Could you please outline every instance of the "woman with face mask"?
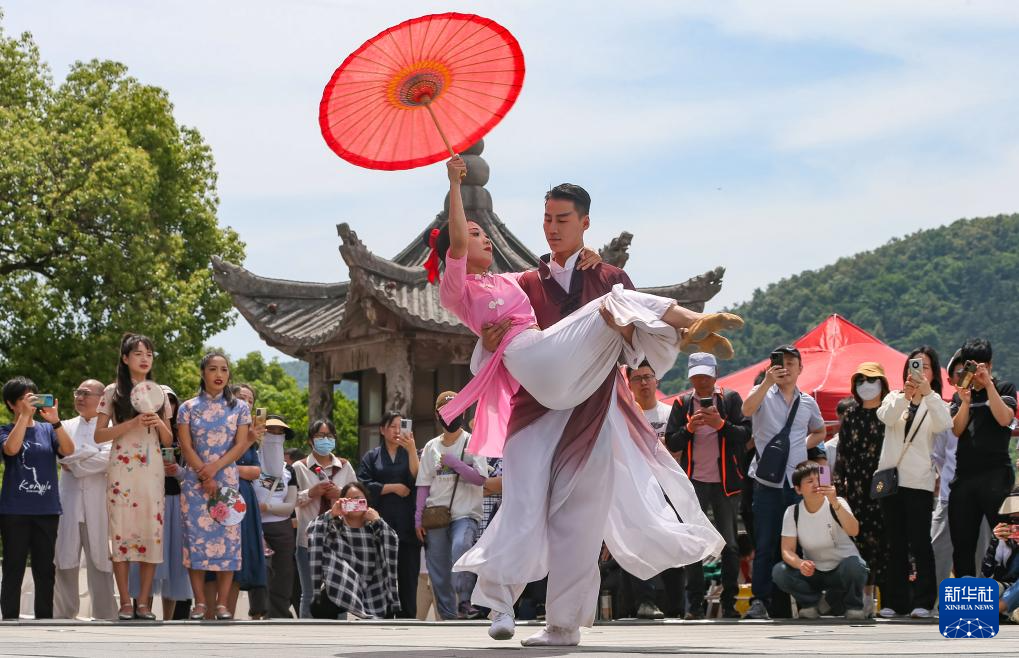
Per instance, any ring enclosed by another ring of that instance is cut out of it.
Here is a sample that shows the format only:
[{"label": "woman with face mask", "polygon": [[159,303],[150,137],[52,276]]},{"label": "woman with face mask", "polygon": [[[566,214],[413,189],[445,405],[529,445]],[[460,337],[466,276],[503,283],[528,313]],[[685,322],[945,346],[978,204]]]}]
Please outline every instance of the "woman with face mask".
[{"label": "woman with face mask", "polygon": [[[870,498],[870,483],[877,468],[885,433],[885,425],[878,419],[877,412],[889,390],[888,382],[883,368],[878,362],[861,363],[851,378],[851,392],[856,404],[844,413],[839,433],[838,459],[834,471],[835,488],[842,493],[859,522],[860,531],[855,540],[860,553],[870,570],[870,578],[864,590],[864,610],[869,617],[873,614],[874,598],[873,587],[875,583],[884,590],[883,584],[887,562],[887,549],[884,543],[884,530],[879,502]],[[833,614],[844,614],[843,610],[834,610]]]},{"label": "woman with face mask", "polygon": [[262,519],[263,536],[267,547],[273,551],[269,561],[268,605],[270,618],[289,618],[295,566],[296,536],[290,518],[295,508],[298,493],[296,478],[292,467],[284,462],[284,442],[293,436],[293,432],[280,416],[269,415],[266,424],[266,431],[262,439],[259,454],[262,465],[262,477],[256,485]]},{"label": "woman with face mask", "polygon": [[[932,461],[935,437],[953,425],[948,406],[941,397],[942,385],[941,370],[937,353],[932,347],[924,346],[912,351],[905,362],[903,374],[904,388],[887,395],[876,414],[885,425],[885,434],[878,469],[898,468],[898,489],[895,493],[880,500],[886,534],[887,574],[885,585],[882,589],[882,618],[908,614],[915,618],[929,618],[937,597],[934,555],[931,542],[931,531],[936,477]],[[909,555],[914,557],[917,573],[916,582],[909,582]],[[910,371],[909,362],[915,359],[922,362],[922,377]]]},{"label": "woman with face mask", "polygon": [[300,618],[312,618],[311,603],[315,592],[312,580],[307,530],[310,523],[317,517],[331,509],[334,502],[340,498],[340,491],[347,484],[358,480],[350,463],[334,454],[336,443],[336,432],[334,424],[330,420],[319,419],[309,424],[308,440],[312,453],[306,458],[294,463],[294,471],[297,482],[297,538],[296,561],[302,591],[299,614]]}]

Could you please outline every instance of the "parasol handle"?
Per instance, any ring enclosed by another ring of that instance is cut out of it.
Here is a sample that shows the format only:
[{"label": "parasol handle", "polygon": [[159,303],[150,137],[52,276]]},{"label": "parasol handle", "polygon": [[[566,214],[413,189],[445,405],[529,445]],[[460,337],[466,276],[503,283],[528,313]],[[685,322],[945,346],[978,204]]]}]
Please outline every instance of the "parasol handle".
[{"label": "parasol handle", "polygon": [[[456,155],[435,114],[431,107],[432,100],[430,96],[426,95],[421,98],[422,105],[424,105],[437,129],[438,132],[451,157],[456,157]],[[466,177],[466,172],[461,172],[461,178]]]}]

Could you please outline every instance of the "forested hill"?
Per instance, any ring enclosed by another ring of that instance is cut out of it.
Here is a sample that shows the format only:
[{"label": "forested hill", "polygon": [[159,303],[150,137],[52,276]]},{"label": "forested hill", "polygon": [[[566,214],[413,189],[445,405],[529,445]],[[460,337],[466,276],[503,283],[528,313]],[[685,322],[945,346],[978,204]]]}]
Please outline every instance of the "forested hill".
[{"label": "forested hill", "polygon": [[[993,342],[995,374],[1013,381],[1019,378],[1019,214],[961,220],[936,229],[926,230],[892,240],[878,249],[847,257],[819,270],[805,272],[756,291],[751,300],[729,309],[746,319],[746,328],[732,337],[737,357],[724,364],[723,372],[732,372],[764,358],[777,345],[794,341],[832,313],[838,313],[903,352],[925,343],[936,347],[944,363],[967,337],[982,336]],[[672,393],[685,387],[686,358],[681,356],[676,367],[663,378],[661,389]],[[902,364],[883,364],[897,369]]]}]

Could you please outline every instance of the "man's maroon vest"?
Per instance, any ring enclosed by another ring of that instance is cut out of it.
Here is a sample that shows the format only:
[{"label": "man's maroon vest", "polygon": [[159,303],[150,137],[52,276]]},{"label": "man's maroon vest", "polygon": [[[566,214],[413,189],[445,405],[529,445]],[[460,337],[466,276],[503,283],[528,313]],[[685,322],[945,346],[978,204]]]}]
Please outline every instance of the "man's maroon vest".
[{"label": "man's maroon vest", "polygon": [[[519,283],[533,305],[539,326],[544,330],[591,301],[609,293],[615,283],[622,283],[626,289],[635,289],[630,279],[621,269],[602,263],[590,269],[573,271],[569,294],[551,276],[546,255],[537,269],[527,272],[519,279]],[[590,453],[607,413],[616,378],[620,376],[618,369],[613,369],[593,395],[574,408],[558,445],[554,459],[552,477],[565,468],[580,470]],[[507,433],[508,441],[516,433],[542,416],[548,410],[539,403],[524,389],[520,388],[512,401],[512,409]]]}]

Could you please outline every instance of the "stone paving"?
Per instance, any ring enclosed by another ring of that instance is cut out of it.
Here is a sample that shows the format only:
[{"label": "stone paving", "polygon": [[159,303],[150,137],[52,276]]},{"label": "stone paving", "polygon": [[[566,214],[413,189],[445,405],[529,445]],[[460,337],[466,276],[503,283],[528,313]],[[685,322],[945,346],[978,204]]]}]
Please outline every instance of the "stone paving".
[{"label": "stone paving", "polygon": [[580,648],[525,649],[517,642],[540,628],[532,623],[519,625],[516,640],[496,643],[486,635],[487,624],[470,622],[448,623],[343,622],[307,621],[167,623],[41,622],[0,623],[0,656],[119,657],[172,656],[298,658],[306,656],[354,656],[361,658],[447,657],[482,658],[578,656],[763,655],[865,656],[880,655],[1019,655],[1019,626],[1002,626],[998,637],[988,640],[946,640],[940,636],[936,622],[880,621],[857,623],[824,620],[812,622],[615,622],[584,630]]}]

